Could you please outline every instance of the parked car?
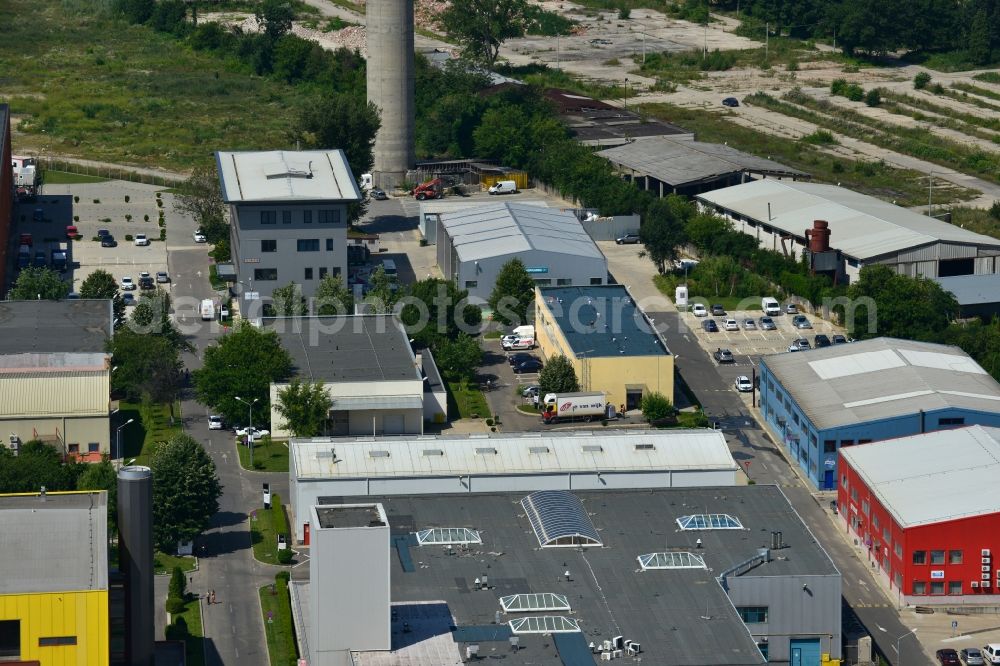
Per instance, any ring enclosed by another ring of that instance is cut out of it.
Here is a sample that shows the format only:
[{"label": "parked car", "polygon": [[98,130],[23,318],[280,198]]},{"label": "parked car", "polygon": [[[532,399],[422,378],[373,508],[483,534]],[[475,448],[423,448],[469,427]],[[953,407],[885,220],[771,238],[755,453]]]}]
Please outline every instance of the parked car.
[{"label": "parked car", "polygon": [[137,234],[134,238],[134,246],[146,246],[150,245],[150,242],[145,234]]},{"label": "parked car", "polygon": [[785,307],[785,314],[798,314],[797,304],[792,303],[787,303]]},{"label": "parked car", "polygon": [[824,347],[828,347],[832,344],[828,336],[824,334],[816,334],[814,337],[814,344],[817,349]]},{"label": "parked car", "polygon": [[208,428],[211,430],[220,430],[224,429],[224,422],[222,417],[217,415],[210,415],[208,418]]},{"label": "parked car", "polygon": [[731,351],[732,350],[720,348],[713,353],[713,356],[718,363],[733,363],[735,359]]},{"label": "parked car", "polygon": [[148,272],[142,271],[139,276],[138,281],[139,288],[145,290],[151,290],[155,288],[154,280]]},{"label": "parked car", "polygon": [[771,317],[761,317],[759,321],[761,330],[776,330],[776,325]]},{"label": "parked car", "polygon": [[832,345],[843,344],[847,344],[848,340],[844,335],[838,334],[834,334],[832,337]]},{"label": "parked car", "polygon": [[388,196],[384,190],[380,189],[372,189],[371,192],[371,198],[375,200],[387,200]]},{"label": "parked car", "polygon": [[540,389],[540,385],[529,385],[521,387],[521,395],[528,398],[532,398],[537,395],[539,395]]},{"label": "parked car", "polygon": [[727,314],[723,306],[719,304],[713,304],[711,307],[711,312],[712,316],[724,316]]},{"label": "parked car", "polygon": [[736,319],[728,318],[723,321],[723,328],[727,331],[738,331],[740,327]]},{"label": "parked car", "polygon": [[804,315],[799,314],[794,316],[792,321],[793,326],[798,329],[811,329],[812,326],[807,317]]},{"label": "parked car", "polygon": [[130,292],[126,292],[122,294],[122,301],[125,306],[134,306],[137,302],[134,295]]},{"label": "parked car", "polygon": [[959,655],[962,662],[967,666],[983,666],[985,662],[982,652],[977,648],[965,648],[960,651]]},{"label": "parked car", "polygon": [[936,651],[935,655],[938,662],[941,666],[961,666],[961,662],[959,661],[958,652],[953,649],[940,649]]},{"label": "parked car", "polygon": [[991,643],[984,646],[981,650],[984,662],[990,664],[1000,664],[1000,643]]},{"label": "parked car", "polygon": [[74,239],[78,234],[78,228],[74,225],[67,225],[65,229],[65,234],[67,239]]},{"label": "parked car", "polygon": [[97,232],[97,237],[102,239],[107,236],[111,235],[110,231],[107,229],[99,229]]},{"label": "parked car", "polygon": [[538,359],[530,359],[514,365],[512,369],[515,374],[530,373],[540,372],[544,364]]},{"label": "parked car", "polygon": [[692,314],[696,317],[704,317],[708,315],[708,309],[702,304],[694,304],[692,307]]},{"label": "parked car", "polygon": [[509,355],[507,359],[509,364],[513,366],[519,363],[529,360],[538,360],[537,357],[528,353],[520,352]]},{"label": "parked car", "polygon": [[803,338],[799,338],[792,343],[788,348],[788,352],[794,352],[803,351],[811,349],[810,343],[807,339]]},{"label": "parked car", "polygon": [[738,392],[751,392],[753,389],[753,384],[749,378],[745,375],[741,375],[736,378],[734,385]]},{"label": "parked car", "polygon": [[269,435],[269,430],[255,428],[251,429],[246,427],[241,427],[236,430],[236,436],[243,437],[250,435],[255,439],[257,439]]},{"label": "parked car", "polygon": [[120,285],[120,289],[124,291],[130,291],[136,289],[136,285],[132,278],[128,276],[126,276],[121,279]]},{"label": "parked car", "polygon": [[622,245],[625,244],[636,244],[640,243],[640,235],[633,233],[628,233],[623,236],[616,239],[616,244]]},{"label": "parked car", "polygon": [[110,248],[117,247],[117,242],[113,236],[114,235],[107,234],[101,237],[101,247]]},{"label": "parked car", "polygon": [[748,318],[743,321],[743,328],[746,330],[757,330],[757,325],[754,319]]},{"label": "parked car", "polygon": [[34,257],[32,262],[32,266],[41,268],[47,266],[47,256],[45,250],[35,250]]},{"label": "parked car", "polygon": [[171,281],[169,275],[166,271],[158,271],[156,274],[156,282],[161,284],[165,283],[169,283]]},{"label": "parked car", "polygon": [[727,107],[734,108],[739,106],[739,101],[734,97],[727,97],[722,100],[722,104]]},{"label": "parked car", "polygon": [[201,229],[197,229],[193,234],[193,240],[197,243],[203,243],[207,242],[206,238]]},{"label": "parked car", "polygon": [[702,322],[703,330],[707,332],[718,332],[719,329],[714,319],[708,319]]}]

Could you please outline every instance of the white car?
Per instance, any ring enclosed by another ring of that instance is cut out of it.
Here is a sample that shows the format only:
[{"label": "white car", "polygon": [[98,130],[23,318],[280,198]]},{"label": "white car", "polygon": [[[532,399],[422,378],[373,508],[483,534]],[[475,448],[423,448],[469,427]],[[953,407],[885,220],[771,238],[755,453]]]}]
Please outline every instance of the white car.
[{"label": "white car", "polygon": [[692,307],[692,314],[696,317],[705,317],[708,315],[708,311],[705,305],[701,304],[694,304]]},{"label": "white car", "polygon": [[738,322],[735,319],[730,318],[723,320],[723,326],[724,330],[729,331],[739,331],[740,329]]},{"label": "white car", "polygon": [[128,276],[121,278],[120,289],[127,291],[131,291],[136,289],[136,285],[132,278]]},{"label": "white car", "polygon": [[137,234],[134,238],[134,246],[146,246],[150,245],[150,242],[145,234]]},{"label": "white car", "polygon": [[[269,431],[266,429],[261,429],[253,428],[252,432],[252,438],[257,439],[269,435]],[[241,437],[246,436],[250,434],[250,429],[246,427],[236,429],[236,435]]]},{"label": "white car", "polygon": [[193,234],[193,238],[196,243],[206,243],[206,238],[201,229],[197,229]]},{"label": "white car", "polygon": [[736,378],[734,385],[738,392],[752,392],[753,388],[753,385],[749,377],[741,375]]},{"label": "white car", "polygon": [[224,429],[224,422],[222,417],[217,415],[210,415],[208,418],[208,428],[211,430],[220,430]]}]

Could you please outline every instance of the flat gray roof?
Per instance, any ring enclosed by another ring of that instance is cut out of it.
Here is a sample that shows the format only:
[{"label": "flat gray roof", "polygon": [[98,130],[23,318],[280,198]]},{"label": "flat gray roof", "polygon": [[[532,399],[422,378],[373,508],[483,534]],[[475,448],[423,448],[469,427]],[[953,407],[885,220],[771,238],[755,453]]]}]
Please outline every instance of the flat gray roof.
[{"label": "flat gray roof", "polygon": [[959,304],[964,306],[996,303],[1000,302],[1000,273],[984,275],[969,275],[934,278],[944,290],[953,294]]},{"label": "flat gray roof", "polygon": [[572,212],[519,203],[500,202],[467,209],[442,213],[440,219],[460,259],[467,261],[510,255],[530,250],[538,250],[606,261],[603,254]]},{"label": "flat gray roof", "polygon": [[720,189],[698,195],[697,200],[788,233],[803,241],[805,229],[811,229],[813,220],[828,220],[831,246],[856,259],[865,260],[938,242],[983,246],[1000,252],[1000,240],[966,230],[962,228],[860,193],[833,185],[765,179]]},{"label": "flat gray roof", "polygon": [[264,318],[261,323],[265,329],[275,331],[284,347],[292,357],[294,373],[302,378],[327,383],[366,381],[417,380],[421,378],[409,340],[400,322],[391,315],[342,315],[325,317]]},{"label": "flat gray roof", "polygon": [[360,201],[361,195],[343,150],[296,151],[247,151],[243,152],[217,151],[216,158],[223,199],[226,203],[261,203],[278,202],[295,203],[318,202],[349,202]]},{"label": "flat gray roof", "polygon": [[[787,548],[775,552],[775,558],[749,571],[752,576],[840,575],[777,487],[760,485],[738,487],[577,493],[606,547],[574,548],[540,548],[520,502],[528,493],[442,497],[390,497],[373,500],[383,504],[394,536],[434,527],[464,527],[479,530],[483,543],[457,555],[440,546],[409,547],[416,571],[404,572],[397,557],[392,557],[391,594],[393,602],[444,601],[459,627],[491,626],[500,607],[499,597],[522,593],[556,593],[567,597],[573,613],[554,612],[579,621],[586,644],[619,635],[642,644],[644,661],[682,666],[740,666],[765,663],[749,633],[716,577],[757,554],[758,548],[770,546],[770,531],[781,531]],[[505,643],[481,643],[481,654],[490,654],[495,645],[513,665],[561,664],[548,636],[521,635],[521,650],[511,653]],[[696,552],[709,569],[640,571],[637,556],[666,550]],[[691,513],[728,513],[741,521],[744,529],[679,531],[675,519]],[[474,580],[488,575],[490,590],[475,591]]]},{"label": "flat gray roof", "polygon": [[792,353],[785,353],[762,357],[761,362],[775,377],[816,428],[825,429],[851,424],[866,423],[926,411],[953,408],[984,412],[997,412],[1000,408],[1000,384],[958,347],[884,337],[854,343]]},{"label": "flat gray roof", "polygon": [[112,334],[112,302],[108,300],[86,300],[43,301],[0,301],[0,354],[45,353],[103,353],[107,351],[107,344]]},{"label": "flat gray roof", "polygon": [[596,154],[616,164],[653,177],[665,183],[676,186],[715,180],[736,173],[756,173],[802,177],[809,177],[806,173],[771,160],[755,156],[725,145],[690,140],[657,137],[641,139],[624,145],[598,151]]},{"label": "flat gray roof", "polygon": [[107,523],[107,494],[103,492],[81,492],[77,493],[47,493],[44,498],[39,495],[0,495],[0,532],[3,536],[0,551],[0,570],[3,574],[0,593],[7,594],[104,590],[108,588]]}]

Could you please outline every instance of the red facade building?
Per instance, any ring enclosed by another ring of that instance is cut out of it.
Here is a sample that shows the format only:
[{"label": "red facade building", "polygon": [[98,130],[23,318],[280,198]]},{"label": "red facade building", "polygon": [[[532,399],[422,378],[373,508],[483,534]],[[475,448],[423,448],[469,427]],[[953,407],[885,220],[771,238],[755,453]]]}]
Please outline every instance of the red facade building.
[{"label": "red facade building", "polygon": [[846,528],[867,552],[870,561],[887,579],[894,590],[909,603],[996,603],[1000,590],[1000,489],[1000,429],[972,425],[841,449],[838,470],[838,510]]}]

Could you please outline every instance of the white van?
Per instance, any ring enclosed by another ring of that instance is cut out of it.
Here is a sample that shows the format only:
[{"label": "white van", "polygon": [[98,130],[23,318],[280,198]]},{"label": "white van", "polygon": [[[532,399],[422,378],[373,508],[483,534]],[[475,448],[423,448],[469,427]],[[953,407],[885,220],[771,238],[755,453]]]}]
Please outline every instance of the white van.
[{"label": "white van", "polygon": [[532,325],[522,325],[513,329],[512,334],[521,337],[534,337],[535,333],[535,327]]},{"label": "white van", "polygon": [[781,314],[781,310],[779,302],[772,297],[764,297],[761,301],[761,307],[766,316],[776,316]]},{"label": "white van", "polygon": [[201,319],[205,321],[209,321],[215,319],[215,310],[214,301],[211,299],[205,299],[201,301],[200,309]]},{"label": "white van", "polygon": [[518,191],[515,181],[511,180],[506,180],[502,181],[498,181],[488,189],[488,193],[492,195],[499,194],[517,193]]}]

